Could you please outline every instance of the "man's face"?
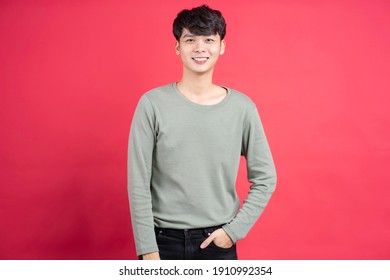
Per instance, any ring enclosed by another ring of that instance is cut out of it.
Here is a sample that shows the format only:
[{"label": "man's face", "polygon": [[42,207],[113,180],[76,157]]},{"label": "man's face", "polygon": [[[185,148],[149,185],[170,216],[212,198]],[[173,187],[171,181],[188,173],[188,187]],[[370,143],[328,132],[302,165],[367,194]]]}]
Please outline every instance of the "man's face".
[{"label": "man's face", "polygon": [[183,31],[180,40],[176,42],[176,53],[181,57],[183,64],[184,68],[188,71],[200,74],[206,73],[213,70],[213,68],[218,59],[219,55],[223,54],[225,49],[225,43],[223,39],[222,42],[219,35],[203,35],[197,36],[190,33],[188,29],[183,29]]}]

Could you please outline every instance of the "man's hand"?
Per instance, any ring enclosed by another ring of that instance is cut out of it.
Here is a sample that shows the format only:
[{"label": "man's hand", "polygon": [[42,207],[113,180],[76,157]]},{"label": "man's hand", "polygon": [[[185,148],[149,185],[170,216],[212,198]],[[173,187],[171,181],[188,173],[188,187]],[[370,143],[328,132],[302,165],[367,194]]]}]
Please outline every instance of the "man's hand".
[{"label": "man's hand", "polygon": [[152,252],[154,253],[150,253],[142,255],[143,258],[141,259],[146,260],[160,260],[160,257],[159,252]]},{"label": "man's hand", "polygon": [[201,249],[203,249],[207,247],[212,242],[214,242],[216,246],[227,249],[233,246],[234,244],[233,242],[227,233],[221,228],[213,232],[200,246]]}]

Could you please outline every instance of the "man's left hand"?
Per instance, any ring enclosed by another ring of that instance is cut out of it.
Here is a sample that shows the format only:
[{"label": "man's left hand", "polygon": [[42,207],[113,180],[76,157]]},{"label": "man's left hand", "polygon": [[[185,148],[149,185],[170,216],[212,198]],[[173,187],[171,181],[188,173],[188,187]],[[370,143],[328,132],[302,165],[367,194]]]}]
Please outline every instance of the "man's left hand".
[{"label": "man's left hand", "polygon": [[224,230],[225,229],[220,228],[211,233],[211,234],[200,246],[201,249],[203,249],[209,246],[211,242],[214,242],[217,247],[219,247],[227,249],[233,246],[234,244],[230,237],[229,236]]}]

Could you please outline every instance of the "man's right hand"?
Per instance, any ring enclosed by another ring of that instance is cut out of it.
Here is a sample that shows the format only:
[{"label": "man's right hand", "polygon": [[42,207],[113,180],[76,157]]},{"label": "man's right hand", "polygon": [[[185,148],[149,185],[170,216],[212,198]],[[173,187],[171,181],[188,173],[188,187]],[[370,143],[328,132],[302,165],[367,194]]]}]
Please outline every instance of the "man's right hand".
[{"label": "man's right hand", "polygon": [[159,252],[152,252],[154,253],[150,253],[142,255],[142,259],[145,260],[160,260],[160,257]]}]

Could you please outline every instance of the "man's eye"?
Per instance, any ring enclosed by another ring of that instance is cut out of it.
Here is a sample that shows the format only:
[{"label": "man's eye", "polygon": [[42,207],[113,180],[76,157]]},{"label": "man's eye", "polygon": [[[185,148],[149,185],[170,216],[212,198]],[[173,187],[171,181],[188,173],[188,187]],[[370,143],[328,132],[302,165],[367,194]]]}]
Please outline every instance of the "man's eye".
[{"label": "man's eye", "polygon": [[188,39],[185,41],[190,43],[194,41],[193,39]]},{"label": "man's eye", "polygon": [[209,38],[205,40],[208,42],[214,42],[214,39]]}]

